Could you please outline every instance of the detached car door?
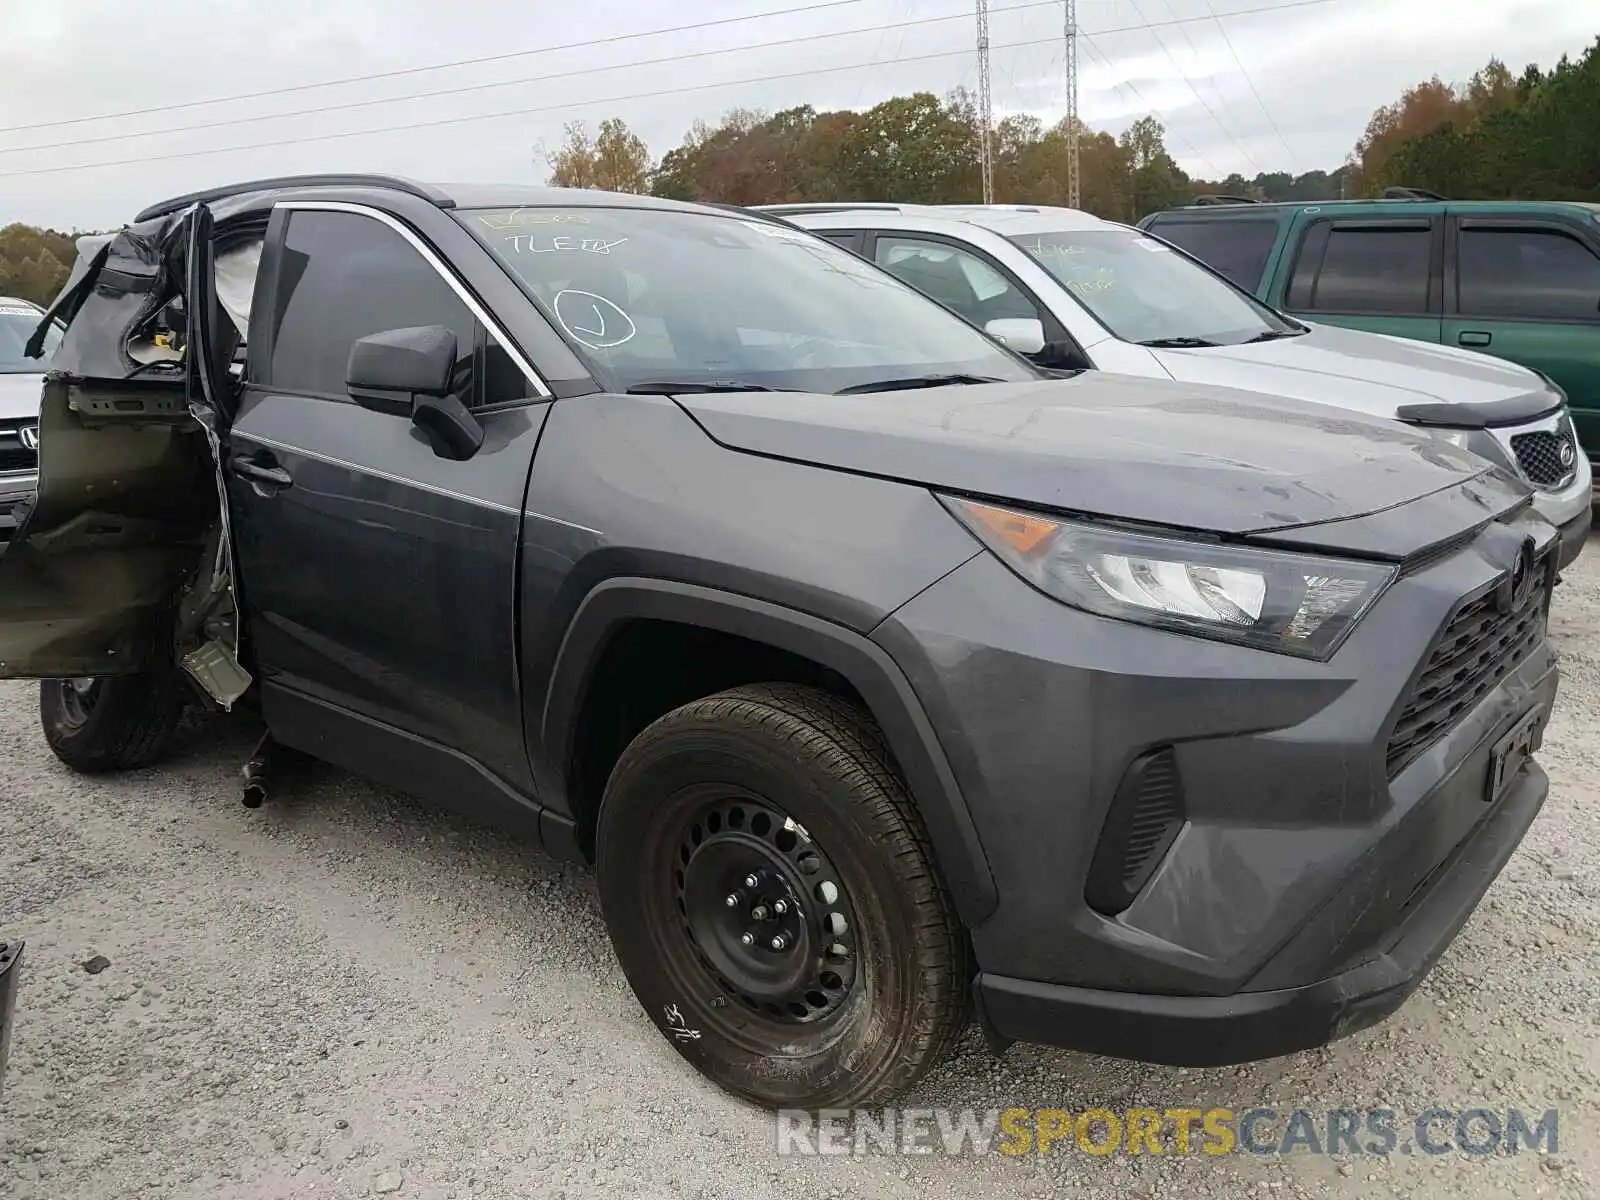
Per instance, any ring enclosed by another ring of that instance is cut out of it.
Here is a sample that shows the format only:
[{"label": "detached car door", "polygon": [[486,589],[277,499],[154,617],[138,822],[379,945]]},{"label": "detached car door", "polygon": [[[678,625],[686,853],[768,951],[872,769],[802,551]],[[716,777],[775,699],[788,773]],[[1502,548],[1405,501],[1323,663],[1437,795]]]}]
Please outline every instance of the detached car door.
[{"label": "detached car door", "polygon": [[[245,382],[224,457],[249,642],[261,678],[263,710],[279,738],[384,778],[428,761],[467,760],[521,790],[529,785],[516,673],[515,568],[526,486],[549,392],[450,265],[408,225],[390,214],[346,203],[297,201],[278,205],[270,222],[252,308]],[[362,407],[346,384],[352,349],[364,337],[430,328],[455,335],[450,391],[482,433],[481,445],[466,457],[449,457],[407,413]]]}]

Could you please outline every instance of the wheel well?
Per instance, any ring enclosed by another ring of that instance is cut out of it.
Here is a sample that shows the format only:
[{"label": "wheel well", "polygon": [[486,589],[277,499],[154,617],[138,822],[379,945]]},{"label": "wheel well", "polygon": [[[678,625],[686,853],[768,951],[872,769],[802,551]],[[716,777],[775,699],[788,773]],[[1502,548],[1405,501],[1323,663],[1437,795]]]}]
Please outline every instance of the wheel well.
[{"label": "wheel well", "polygon": [[866,707],[856,689],[839,673],[802,656],[759,641],[716,630],[670,621],[641,618],[627,620],[611,633],[589,677],[577,720],[567,780],[579,844],[586,856],[592,857],[595,826],[604,789],[614,764],[632,739],[654,720],[685,703],[735,687],[756,682],[786,682],[808,684],[838,694]]}]

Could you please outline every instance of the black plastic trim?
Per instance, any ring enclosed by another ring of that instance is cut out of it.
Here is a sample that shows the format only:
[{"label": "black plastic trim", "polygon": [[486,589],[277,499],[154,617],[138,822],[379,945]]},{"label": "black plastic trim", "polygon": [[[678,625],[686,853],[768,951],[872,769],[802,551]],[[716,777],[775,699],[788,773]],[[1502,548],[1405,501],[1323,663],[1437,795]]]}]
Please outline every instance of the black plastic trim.
[{"label": "black plastic trim", "polygon": [[1515,425],[1550,416],[1560,411],[1565,402],[1559,395],[1548,392],[1532,392],[1525,395],[1484,403],[1436,403],[1400,406],[1396,411],[1397,420],[1417,426],[1463,429],[1483,429]]},{"label": "black plastic trim", "polygon": [[[1161,746],[1134,759],[1122,777],[1107,816],[1086,881],[1084,898],[1091,908],[1110,916],[1125,911],[1155,872],[1186,821],[1182,782],[1171,746]],[[1160,832],[1151,840],[1149,824],[1159,820]],[[1168,789],[1164,795],[1150,795],[1151,787]],[[1144,835],[1139,843],[1136,833]]]},{"label": "black plastic trim", "polygon": [[923,818],[941,870],[961,919],[971,928],[980,925],[998,906],[998,892],[971,816],[936,733],[908,680],[885,650],[862,635],[821,618],[758,599],[689,584],[639,577],[615,577],[600,584],[585,597],[568,628],[557,655],[541,725],[541,743],[570,779],[577,725],[591,674],[613,630],[626,620],[644,618],[711,628],[787,650],[838,672],[857,690],[883,730]]},{"label": "black plastic trim", "polygon": [[156,203],[139,212],[134,219],[135,224],[177,212],[195,203],[207,203],[249,193],[310,187],[347,187],[374,188],[400,192],[422,199],[439,208],[454,208],[454,200],[438,188],[405,177],[380,174],[333,173],[274,177],[230,184],[185,194]]},{"label": "black plastic trim", "polygon": [[0,1089],[2,1091],[16,1009],[24,946],[22,941],[0,942]]},{"label": "black plastic trim", "polygon": [[1253,1061],[1317,1047],[1375,1024],[1397,1010],[1421,982],[1476,907],[1541,809],[1549,789],[1544,771],[1530,763],[1520,783],[1411,908],[1381,953],[1350,969],[1305,986],[1274,990],[1238,992],[1230,996],[1181,996],[1088,989],[982,974],[973,983],[979,1016],[996,1042],[1022,1041],[1159,1064],[1204,1068]]}]

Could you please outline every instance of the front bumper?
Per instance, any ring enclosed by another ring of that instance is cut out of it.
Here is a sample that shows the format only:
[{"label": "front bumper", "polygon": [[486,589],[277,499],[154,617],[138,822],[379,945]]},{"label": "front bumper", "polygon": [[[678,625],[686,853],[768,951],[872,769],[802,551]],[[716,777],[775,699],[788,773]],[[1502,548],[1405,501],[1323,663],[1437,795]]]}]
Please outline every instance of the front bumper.
[{"label": "front bumper", "polygon": [[[1503,577],[1502,539],[1527,534],[1552,558],[1555,532],[1530,513],[1402,573],[1328,664],[1311,662],[1091,617],[1033,591],[990,555],[976,557],[898,611],[873,634],[903,668],[939,734],[976,825],[1000,900],[992,916],[972,931],[981,1011],[999,1036],[1162,1062],[1240,1061],[1315,1045],[1380,1019],[1403,1001],[1475,906],[1539,809],[1548,784],[1530,759],[1487,801],[1491,761],[1510,731],[1541,733],[1558,688],[1554,655],[1538,621],[1504,669],[1482,679],[1431,736],[1397,757],[1392,736],[1449,624]],[[1181,815],[1164,839],[1132,834],[1155,846],[1125,901],[1108,904],[1097,886],[1134,774],[1155,755],[1165,756],[1164,793],[1181,796]],[[1460,647],[1468,661],[1494,637]]]},{"label": "front bumper", "polygon": [[36,473],[29,472],[25,474],[0,474],[0,548],[4,547],[13,537],[37,491],[38,478]]},{"label": "front bumper", "polygon": [[18,984],[24,944],[17,942],[0,942],[0,1089],[3,1089],[5,1070],[8,1058],[18,990]]}]

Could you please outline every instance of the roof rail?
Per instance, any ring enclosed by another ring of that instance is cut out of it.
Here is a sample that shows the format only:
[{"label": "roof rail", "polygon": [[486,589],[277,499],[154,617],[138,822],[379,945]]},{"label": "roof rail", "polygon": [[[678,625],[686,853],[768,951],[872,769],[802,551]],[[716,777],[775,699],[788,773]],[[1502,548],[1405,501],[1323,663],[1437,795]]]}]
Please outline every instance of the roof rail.
[{"label": "roof rail", "polygon": [[809,233],[783,216],[764,206],[746,206],[722,202],[706,201],[701,203],[708,207],[739,214],[770,223]]},{"label": "roof rail", "polygon": [[400,176],[377,174],[356,174],[341,173],[283,176],[242,182],[189,193],[154,204],[139,212],[134,219],[137,223],[178,212],[196,203],[205,203],[254,192],[303,187],[371,187],[403,192],[424,200],[441,208],[454,207],[454,201],[438,188]]},{"label": "roof rail", "polygon": [[1434,192],[1422,189],[1403,186],[1391,186],[1384,189],[1382,198],[1396,200],[1427,201],[1447,201],[1446,197]]},{"label": "roof rail", "polygon": [[872,202],[826,202],[824,203],[785,203],[748,206],[752,211],[780,214],[801,214],[859,210],[874,210],[900,212],[903,206],[894,203]]},{"label": "roof rail", "polygon": [[1261,202],[1251,197],[1221,194],[1203,194],[1194,197],[1191,203],[1197,206],[1232,205],[1249,205],[1257,204]]}]

